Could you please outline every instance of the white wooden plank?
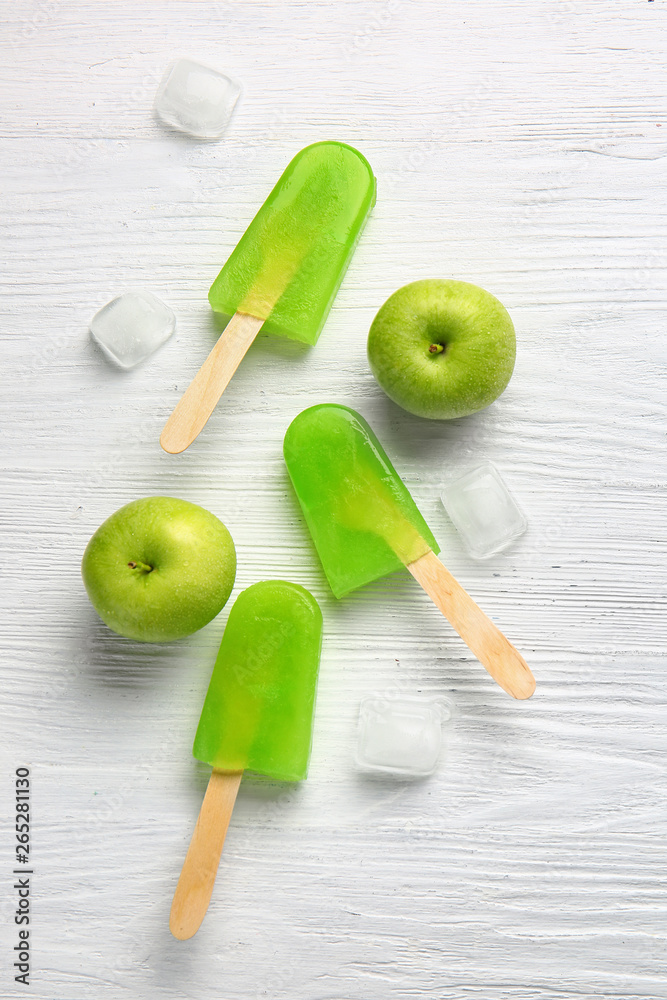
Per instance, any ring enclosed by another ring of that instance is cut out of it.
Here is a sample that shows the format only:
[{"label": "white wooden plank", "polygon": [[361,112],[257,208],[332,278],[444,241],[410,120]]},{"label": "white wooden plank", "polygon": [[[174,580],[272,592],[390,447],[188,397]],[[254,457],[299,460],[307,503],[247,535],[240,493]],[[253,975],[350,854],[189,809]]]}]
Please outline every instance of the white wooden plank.
[{"label": "white wooden plank", "polygon": [[[339,999],[350,997],[515,1000],[665,998],[665,493],[665,227],[666,219],[665,4],[593,1],[490,2],[287,2],[146,4],[23,2],[6,6],[6,47],[0,70],[5,254],[1,272],[3,471],[0,686],[4,731],[1,770],[10,803],[16,766],[32,767],[35,859],[31,997],[41,1000],[143,997]],[[179,946],[168,934],[168,908],[208,776],[190,755],[191,741],[228,608],[207,628],[184,642],[148,647],[111,635],[88,604],[79,576],[80,555],[95,527],[123,502],[156,492],[185,497],[214,510],[231,529],[240,557],[234,596],[258,578],[287,577],[310,588],[324,608],[325,632],[311,773],[296,790],[250,778],[243,782],[210,912],[194,941]],[[197,443],[177,459],[161,453],[157,440],[164,420],[208,352],[216,333],[205,297],[209,284],[287,161],[304,144],[332,136],[360,147],[378,174],[378,201],[318,345],[312,350],[259,337]],[[512,703],[492,683],[407,574],[397,574],[336,602],[328,591],[280,457],[283,431],[300,409],[324,399],[357,407],[374,426],[442,545],[444,561],[527,657],[539,684],[530,703]],[[393,289],[424,276],[452,276],[480,283],[509,306],[520,345],[514,378],[500,401],[476,417],[444,424],[415,419],[387,401],[368,370],[364,341],[374,314]],[[358,702],[370,694],[392,699],[418,691],[448,699],[454,709],[437,772],[422,783],[394,782],[359,775],[354,764]],[[468,559],[437,499],[444,473],[485,457],[497,463],[529,516],[530,530],[515,547],[483,564]],[[150,113],[157,82],[171,57],[190,53],[242,79],[245,93],[228,135],[219,143],[198,143],[162,129]],[[177,336],[145,365],[127,374],[110,368],[87,336],[88,319],[115,293],[144,285],[166,300],[177,313]],[[3,820],[2,996],[24,995],[12,976],[15,894],[11,887],[12,828]]]}]

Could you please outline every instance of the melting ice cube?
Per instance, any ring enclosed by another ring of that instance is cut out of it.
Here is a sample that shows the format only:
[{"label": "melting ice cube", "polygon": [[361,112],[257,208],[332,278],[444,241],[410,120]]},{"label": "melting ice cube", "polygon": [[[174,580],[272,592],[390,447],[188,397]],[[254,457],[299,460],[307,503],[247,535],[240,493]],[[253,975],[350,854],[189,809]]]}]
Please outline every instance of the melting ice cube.
[{"label": "melting ice cube", "polygon": [[500,551],[526,531],[527,521],[506,486],[499,472],[492,463],[486,462],[445,486],[441,494],[441,500],[468,551],[474,558],[484,559]]},{"label": "melting ice cube", "polygon": [[175,316],[171,309],[149,291],[126,293],[108,303],[93,318],[90,324],[90,334],[110,359],[123,369],[130,369],[146,359],[172,336],[175,328]]},{"label": "melting ice cube", "polygon": [[394,701],[381,698],[366,698],[360,706],[357,766],[364,771],[374,771],[408,777],[419,777],[429,775],[435,770],[442,743],[442,723],[451,717],[449,710],[442,700],[418,698],[406,698]]},{"label": "melting ice cube", "polygon": [[158,89],[155,101],[155,110],[159,118],[166,124],[195,137],[207,139],[220,138],[228,125],[241,92],[241,87],[236,81],[217,71],[188,59],[179,59],[168,68]]}]

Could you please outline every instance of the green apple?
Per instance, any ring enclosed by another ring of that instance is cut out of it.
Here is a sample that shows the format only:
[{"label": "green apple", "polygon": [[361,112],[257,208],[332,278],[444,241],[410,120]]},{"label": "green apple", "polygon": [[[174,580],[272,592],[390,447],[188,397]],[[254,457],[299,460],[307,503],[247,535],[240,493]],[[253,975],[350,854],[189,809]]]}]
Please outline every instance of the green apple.
[{"label": "green apple", "polygon": [[218,614],[228,600],[235,580],[236,558],[234,543],[227,529],[217,517],[202,507],[180,499],[156,496],[137,500],[120,508],[99,527],[88,543],[82,561],[82,576],[90,600],[103,621],[115,632],[132,639],[151,642],[166,642],[185,637],[202,628]]},{"label": "green apple", "polygon": [[479,286],[458,280],[425,279],[400,287],[381,307],[371,326],[368,341],[368,357],[371,369],[378,383],[392,400],[409,412],[429,419],[448,419],[470,415],[490,405],[505,389],[513,372],[516,349],[515,332],[511,318],[499,300]]}]

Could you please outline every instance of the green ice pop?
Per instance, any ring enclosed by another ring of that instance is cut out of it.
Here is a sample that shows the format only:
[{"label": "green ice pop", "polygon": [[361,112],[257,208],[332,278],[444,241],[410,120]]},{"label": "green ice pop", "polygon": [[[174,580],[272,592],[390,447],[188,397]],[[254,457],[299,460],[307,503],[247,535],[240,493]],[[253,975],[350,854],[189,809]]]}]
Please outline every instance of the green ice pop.
[{"label": "green ice pop", "polygon": [[281,581],[266,581],[253,585],[239,595],[229,616],[203,708],[194,743],[193,754],[213,767],[210,779],[172,903],[169,928],[180,941],[194,936],[207,910],[212,893],[222,849],[243,772],[247,769],[279,780],[298,781],[306,776],[311,744],[312,725],[322,632],[322,616],[316,600],[301,586]]},{"label": "green ice pop", "polygon": [[308,145],[293,158],[253,220],[210,289],[209,300],[213,310],[229,315],[238,311],[264,319],[262,332],[279,335],[314,345],[317,340],[375,200],[375,179],[369,164],[359,152],[344,143],[329,141]]},{"label": "green ice pop", "polygon": [[290,425],[284,439],[284,455],[288,470],[332,591],[337,598],[372,581],[404,567],[430,550],[439,551],[437,542],[367,422],[351,408],[332,404],[319,404],[300,413]]},{"label": "green ice pop", "polygon": [[316,600],[302,586],[282,581],[267,581],[255,584],[240,594],[230,613],[202,711],[194,743],[193,755],[218,770],[233,771],[251,770],[278,780],[297,781],[305,778],[310,754],[312,725],[322,632],[322,616]]},{"label": "green ice pop", "polygon": [[522,657],[437,558],[438,545],[369,425],[358,413],[344,406],[321,403],[302,412],[293,420],[285,435],[284,454],[289,474],[332,591],[338,598],[405,565],[500,686],[517,699],[531,697],[536,681]]},{"label": "green ice pop", "polygon": [[315,345],[377,195],[374,177],[367,160],[354,148],[339,142],[319,142],[304,149],[292,159],[209,290],[211,308],[232,318],[166,423],[159,440],[164,450],[172,454],[180,453],[192,443],[207,422],[220,397],[259,331]]}]

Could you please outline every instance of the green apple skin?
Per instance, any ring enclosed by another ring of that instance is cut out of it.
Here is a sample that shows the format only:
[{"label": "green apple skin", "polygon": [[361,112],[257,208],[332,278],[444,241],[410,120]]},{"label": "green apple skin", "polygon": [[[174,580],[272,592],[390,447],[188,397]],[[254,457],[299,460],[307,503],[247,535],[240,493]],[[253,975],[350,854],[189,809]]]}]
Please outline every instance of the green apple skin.
[{"label": "green apple skin", "polygon": [[399,288],[381,307],[370,328],[367,348],[370,367],[377,381],[391,399],[404,409],[421,417],[444,420],[470,415],[490,405],[505,389],[513,373],[516,351],[515,331],[511,318],[502,304],[489,292],[471,283],[450,279],[424,279]]},{"label": "green apple skin", "polygon": [[88,596],[100,617],[110,629],[123,636],[145,642],[167,642],[185,637],[202,628],[221,611],[232,591],[236,572],[236,552],[230,533],[220,520],[204,508],[180,499],[157,496],[133,501],[112,514],[96,531],[87,545],[82,562],[82,576]]}]

